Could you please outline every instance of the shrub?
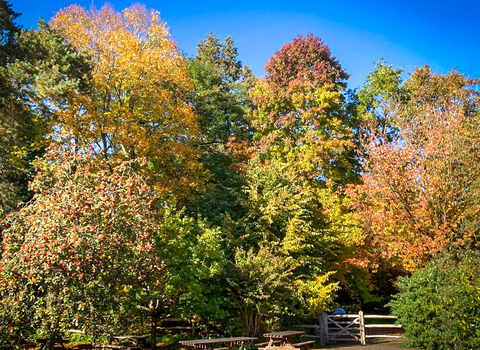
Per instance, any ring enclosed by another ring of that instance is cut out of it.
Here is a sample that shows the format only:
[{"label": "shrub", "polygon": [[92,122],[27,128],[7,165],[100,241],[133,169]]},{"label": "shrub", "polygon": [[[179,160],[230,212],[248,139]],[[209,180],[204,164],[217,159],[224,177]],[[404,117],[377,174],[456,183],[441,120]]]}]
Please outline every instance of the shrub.
[{"label": "shrub", "polygon": [[480,254],[476,252],[463,252],[450,256],[444,255],[429,263],[423,268],[418,270],[410,277],[401,277],[398,282],[399,292],[388,305],[393,308],[393,313],[399,317],[399,322],[404,326],[410,346],[416,346],[431,350],[453,350],[476,349],[480,348]]}]

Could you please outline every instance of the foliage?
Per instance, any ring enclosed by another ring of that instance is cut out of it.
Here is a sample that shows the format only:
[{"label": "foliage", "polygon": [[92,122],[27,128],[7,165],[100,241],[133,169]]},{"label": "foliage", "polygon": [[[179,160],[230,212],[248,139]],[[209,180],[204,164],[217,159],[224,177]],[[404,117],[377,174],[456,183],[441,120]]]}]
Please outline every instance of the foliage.
[{"label": "foliage", "polygon": [[65,149],[49,151],[47,159],[37,162],[38,173],[31,185],[31,190],[35,192],[34,198],[19,211],[10,215],[6,222],[3,244],[3,256],[0,264],[1,326],[2,338],[11,340],[24,338],[35,332],[52,337],[58,336],[63,329],[80,328],[93,335],[112,333],[125,323],[123,312],[131,313],[125,307],[123,300],[131,289],[139,293],[153,293],[159,289],[164,278],[164,262],[159,252],[156,242],[161,221],[155,210],[156,203],[151,190],[143,176],[145,161],[134,160],[118,164],[85,153],[76,153]]},{"label": "foliage", "polygon": [[330,278],[335,273],[332,271],[321,276],[317,276],[314,280],[310,280],[304,281],[300,279],[296,281],[295,285],[299,299],[303,302],[304,309],[312,316],[316,316],[328,310],[332,304],[338,290],[338,283],[328,283]]},{"label": "foliage", "polygon": [[68,42],[80,52],[87,55],[92,69],[89,93],[74,96],[61,106],[55,105],[58,126],[65,129],[75,137],[80,146],[92,147],[106,158],[133,159],[137,157],[148,157],[151,178],[156,190],[179,199],[187,198],[200,188],[203,181],[203,172],[194,143],[198,135],[198,120],[187,100],[187,96],[192,87],[189,77],[187,64],[170,37],[165,23],[161,21],[158,12],[147,10],[144,6],[137,4],[124,9],[120,14],[107,4],[99,10],[86,10],[80,6],[72,5],[58,12],[51,22],[52,27],[59,29]]},{"label": "foliage", "polygon": [[202,132],[202,144],[210,145],[221,142],[225,144],[229,137],[237,137],[243,140],[249,138],[250,127],[245,119],[246,110],[252,105],[248,93],[253,77],[248,67],[238,60],[238,53],[231,37],[227,37],[222,44],[211,32],[206,39],[198,43],[197,54],[190,62],[190,69],[195,89],[192,96],[195,109],[200,118],[200,124]]},{"label": "foliage", "polygon": [[393,259],[394,263],[408,270],[420,265],[430,258],[437,251],[471,245],[477,243],[479,208],[478,204],[479,184],[479,154],[477,145],[479,116],[478,111],[478,93],[472,89],[472,81],[454,71],[446,75],[436,75],[427,67],[417,69],[401,88],[399,95],[392,96],[385,91],[386,101],[382,102],[389,117],[382,117],[389,124],[385,127],[368,129],[367,136],[363,139],[360,154],[364,171],[362,178],[363,184],[353,189],[352,194],[357,200],[355,204],[363,219],[368,243],[377,259]]},{"label": "foliage", "polygon": [[352,150],[352,135],[347,117],[342,107],[343,98],[341,92],[344,88],[345,80],[348,76],[334,58],[330,56],[330,49],[318,38],[310,34],[307,38],[298,37],[290,43],[284,45],[270,60],[266,67],[267,77],[258,81],[252,93],[256,108],[250,116],[252,123],[256,130],[255,137],[261,150],[263,159],[278,158],[295,166],[300,178],[324,185],[327,179],[337,184],[344,182],[351,177],[353,168],[349,156]]},{"label": "foliage", "polygon": [[261,335],[262,326],[266,317],[271,322],[282,314],[292,310],[292,302],[291,297],[293,293],[291,279],[292,274],[291,269],[285,262],[283,258],[275,255],[271,250],[266,247],[260,247],[257,253],[253,249],[246,251],[240,248],[235,252],[235,263],[231,265],[227,280],[233,292],[235,306],[240,314],[241,330],[243,334],[254,336]]},{"label": "foliage", "polygon": [[237,143],[250,140],[251,127],[245,118],[246,112],[250,107],[252,103],[248,93],[253,77],[248,67],[243,65],[237,58],[238,54],[231,38],[227,37],[222,44],[211,32],[206,39],[201,41],[197,48],[197,56],[190,60],[190,71],[195,89],[191,95],[191,101],[199,118],[200,132],[198,143],[201,153],[201,159],[209,175],[209,180],[204,189],[189,206],[192,213],[199,214],[214,225],[221,225],[225,215],[233,216],[235,220],[244,215],[245,211],[241,204],[243,194],[242,187],[244,183],[242,177],[231,167],[234,161],[230,149],[231,142]]},{"label": "foliage", "polygon": [[201,221],[197,221],[185,215],[181,212],[176,212],[166,207],[162,212],[163,219],[157,244],[167,267],[164,278],[163,300],[168,301],[163,312],[186,317],[191,317],[195,314],[201,315],[205,319],[223,319],[227,313],[222,308],[222,302],[219,289],[221,285],[218,279],[224,276],[226,260],[221,232],[217,229],[210,229]]},{"label": "foliage", "polygon": [[335,262],[341,262],[347,259],[362,239],[358,218],[349,209],[348,199],[341,193],[344,184],[354,180],[353,135],[349,119],[343,105],[344,101],[342,93],[347,75],[336,60],[330,54],[329,48],[318,38],[310,34],[307,38],[298,37],[278,50],[266,66],[267,76],[258,80],[251,92],[255,107],[248,116],[255,130],[253,146],[255,150],[253,154],[245,147],[237,149],[252,157],[245,166],[240,167],[246,179],[247,203],[249,224],[243,233],[244,245],[267,247],[276,253],[291,270],[288,285],[297,289],[290,297],[290,308],[284,309],[282,314],[297,313],[301,310],[313,313],[325,310],[333,300],[338,284],[328,282],[333,273],[326,273]]},{"label": "foliage", "polygon": [[410,346],[416,346],[430,350],[446,350],[475,349],[480,346],[480,302],[480,282],[479,275],[480,257],[478,252],[459,252],[453,256],[444,255],[430,262],[423,268],[419,269],[410,277],[400,278],[398,284],[399,292],[390,303],[394,314],[399,317],[399,322],[404,326]]},{"label": "foliage", "polygon": [[270,60],[266,67],[267,75],[265,79],[259,79],[252,92],[256,108],[249,116],[255,130],[255,145],[258,151],[254,159],[250,161],[246,173],[248,184],[250,215],[257,224],[257,232],[267,241],[280,248],[285,255],[288,263],[297,268],[297,275],[306,274],[314,279],[323,274],[330,264],[339,259],[361,241],[357,218],[350,212],[347,201],[341,193],[343,185],[354,180],[353,136],[348,117],[342,106],[343,100],[342,93],[347,75],[336,60],[331,56],[329,48],[318,38],[310,34],[307,38],[298,37],[281,48]]},{"label": "foliage", "polygon": [[[239,59],[232,37],[221,41],[211,33],[199,43],[196,56],[186,60],[180,53],[159,13],[137,4],[118,12],[109,5],[91,11],[74,4],[58,12],[48,25],[41,20],[37,30],[22,31],[15,23],[17,15],[6,0],[0,0],[0,215],[15,208],[17,200],[29,202],[0,222],[3,228],[0,268],[0,338],[11,343],[35,334],[56,337],[66,328],[84,328],[89,338],[114,332],[150,317],[152,347],[156,342],[156,321],[163,316],[189,317],[215,333],[240,332],[254,336],[281,326],[302,313],[318,314],[328,309],[339,294],[347,303],[378,304],[388,298],[394,277],[414,271],[442,251],[452,252],[478,246],[480,176],[478,140],[480,131],[478,81],[455,72],[436,74],[426,65],[402,82],[403,71],[380,60],[359,93],[345,92],[348,75],[318,36],[298,36],[275,53],[266,65],[266,76],[257,79]],[[477,253],[466,254],[438,259],[399,283],[401,292],[392,303],[416,345],[446,349],[453,338],[458,349],[477,347],[478,303]],[[38,170],[29,191],[26,184]],[[47,155],[31,166],[49,148]]]},{"label": "foliage", "polygon": [[[13,11],[11,4],[6,0],[0,0],[0,29],[1,43],[2,47],[11,43],[14,39],[15,34],[20,30],[19,26],[14,22],[20,14]],[[2,50],[1,54],[2,56],[2,61],[4,61],[9,54]]]},{"label": "foliage", "polygon": [[0,2],[0,217],[14,208],[17,201],[24,199],[27,185],[24,169],[25,169],[15,156],[16,152],[24,147],[27,142],[26,137],[27,132],[28,118],[16,96],[18,92],[12,85],[11,80],[6,68],[7,64],[18,57],[18,53],[17,46],[15,42],[15,35],[21,30],[14,20],[20,15],[13,11],[8,1],[2,0]]},{"label": "foliage", "polygon": [[285,163],[276,159],[270,160],[266,166],[256,159],[250,162],[250,167],[247,174],[249,185],[248,189],[250,209],[250,215],[255,218],[257,239],[268,242],[286,255],[287,262],[301,273],[320,273],[332,263],[336,261],[342,252],[346,253],[361,242],[361,233],[356,216],[350,213],[348,203],[345,198],[333,192],[332,188],[317,187],[306,179],[299,178],[296,170],[291,163]]},{"label": "foliage", "polygon": [[13,199],[25,201],[32,196],[27,190],[27,184],[35,172],[31,164],[35,157],[42,155],[45,148],[49,143],[47,135],[52,132],[51,124],[55,119],[56,110],[52,106],[62,108],[75,96],[85,93],[90,69],[83,56],[76,52],[72,46],[67,45],[58,31],[52,29],[41,20],[38,29],[18,32],[14,41],[5,44],[5,51],[8,55],[3,62],[4,66],[0,72],[2,79],[2,110],[0,123],[3,133],[0,141],[1,151],[2,184],[10,183],[15,186],[15,190],[7,189],[2,190],[3,204],[7,211],[17,207]]},{"label": "foliage", "polygon": [[360,130],[367,134],[370,130],[377,131],[383,134],[387,134],[392,131],[391,127],[394,122],[394,111],[391,107],[391,103],[400,97],[400,89],[402,81],[401,75],[404,71],[400,68],[394,68],[382,59],[375,65],[374,71],[367,75],[366,81],[357,95],[357,108],[358,115],[362,122]]}]

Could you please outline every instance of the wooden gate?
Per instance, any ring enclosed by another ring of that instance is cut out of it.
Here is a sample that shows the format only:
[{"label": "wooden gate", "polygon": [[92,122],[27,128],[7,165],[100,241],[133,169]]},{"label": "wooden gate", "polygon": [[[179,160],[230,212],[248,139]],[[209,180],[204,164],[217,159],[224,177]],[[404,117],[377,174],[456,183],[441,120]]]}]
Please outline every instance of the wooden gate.
[{"label": "wooden gate", "polygon": [[303,335],[307,337],[319,338],[322,346],[324,346],[330,341],[359,341],[362,345],[366,345],[366,338],[400,338],[400,335],[379,334],[378,331],[373,334],[367,334],[367,329],[382,329],[395,328],[400,329],[403,325],[395,324],[390,324],[374,323],[365,324],[365,319],[375,319],[396,320],[398,317],[383,315],[364,315],[363,310],[356,314],[336,314],[328,315],[324,313],[320,316],[318,325],[300,325],[296,327],[308,329],[313,329],[315,334]]},{"label": "wooden gate", "polygon": [[323,314],[320,318],[320,330],[321,342],[324,346],[329,341],[357,341],[361,342],[365,335],[364,332],[364,322],[363,313],[361,310],[358,314],[335,314],[331,315]]}]

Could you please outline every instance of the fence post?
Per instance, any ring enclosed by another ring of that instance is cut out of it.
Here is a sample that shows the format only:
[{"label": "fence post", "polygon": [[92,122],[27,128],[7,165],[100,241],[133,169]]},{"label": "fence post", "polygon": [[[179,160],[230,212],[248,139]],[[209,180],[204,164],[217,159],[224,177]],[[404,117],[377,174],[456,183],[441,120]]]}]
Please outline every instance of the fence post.
[{"label": "fence post", "polygon": [[319,317],[320,335],[320,343],[322,347],[327,345],[328,341],[328,322],[327,315],[328,314],[324,313]]},{"label": "fence post", "polygon": [[359,311],[359,319],[360,335],[360,339],[361,345],[366,345],[366,340],[365,323],[363,311]]}]

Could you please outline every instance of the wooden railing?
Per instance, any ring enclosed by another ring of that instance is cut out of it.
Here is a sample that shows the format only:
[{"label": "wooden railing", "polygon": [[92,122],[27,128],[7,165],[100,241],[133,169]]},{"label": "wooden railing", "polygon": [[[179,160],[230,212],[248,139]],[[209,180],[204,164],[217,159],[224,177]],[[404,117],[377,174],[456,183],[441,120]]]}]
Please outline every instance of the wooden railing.
[{"label": "wooden railing", "polygon": [[397,316],[383,315],[364,315],[363,310],[356,314],[335,314],[329,315],[325,313],[319,317],[319,323],[315,325],[298,325],[297,328],[312,329],[314,334],[305,335],[304,337],[319,338],[322,346],[324,346],[330,341],[359,341],[362,345],[366,345],[366,339],[371,338],[400,338],[403,336],[387,334],[367,334],[369,329],[402,329],[402,325],[398,324],[372,323],[365,323],[365,319],[384,320],[397,320]]},{"label": "wooden railing", "polygon": [[[370,324],[364,324],[365,329],[401,329],[404,327],[400,324],[386,324],[382,323]],[[388,320],[398,320],[398,317],[394,316],[386,315],[364,315],[364,319]],[[365,333],[365,338],[400,338],[403,337],[398,335],[382,334],[374,334],[370,335]]]}]

